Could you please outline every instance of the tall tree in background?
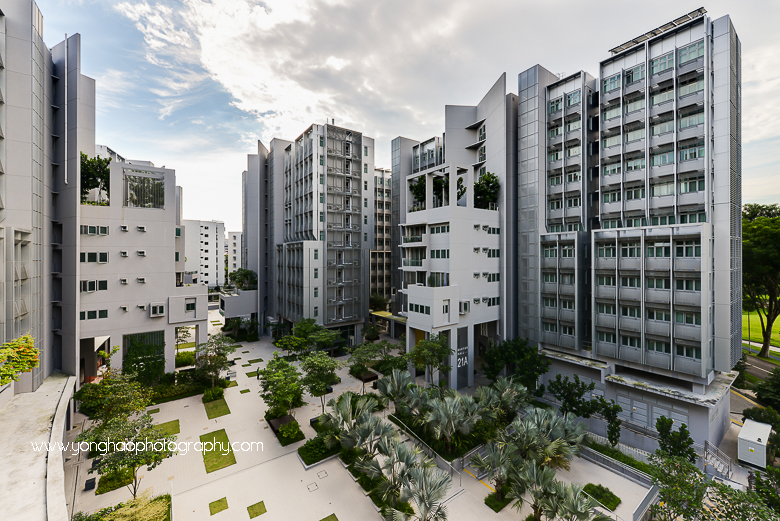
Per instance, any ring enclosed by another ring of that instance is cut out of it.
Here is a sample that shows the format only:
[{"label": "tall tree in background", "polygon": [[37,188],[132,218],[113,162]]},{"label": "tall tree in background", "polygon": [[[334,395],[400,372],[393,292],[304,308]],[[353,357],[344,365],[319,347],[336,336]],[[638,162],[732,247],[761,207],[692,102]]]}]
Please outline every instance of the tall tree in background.
[{"label": "tall tree in background", "polygon": [[761,324],[763,340],[759,356],[768,357],[773,324],[780,313],[780,215],[780,209],[775,205],[746,205],[743,214],[742,262],[743,266],[743,297],[757,313]]},{"label": "tall tree in background", "polygon": [[474,184],[474,208],[489,209],[489,205],[492,203],[497,203],[500,186],[499,178],[494,174],[486,171]]},{"label": "tall tree in background", "polygon": [[14,340],[4,343],[0,347],[0,386],[5,385],[13,381],[18,381],[19,377],[18,374],[24,372],[28,372],[33,368],[39,366],[38,349],[34,347],[34,339],[29,333]]},{"label": "tall tree in background", "polygon": [[93,189],[99,189],[100,195],[99,201],[102,201],[102,192],[108,194],[110,187],[110,169],[109,165],[111,158],[102,159],[98,157],[92,158],[81,152],[81,202],[84,203],[89,193]]},{"label": "tall tree in background", "polygon": [[218,379],[220,378],[221,371],[226,370],[229,366],[228,355],[235,351],[235,346],[231,345],[222,334],[218,334],[209,337],[206,343],[200,344],[196,346],[196,358],[195,362],[197,367],[211,379],[211,387],[214,388]]}]

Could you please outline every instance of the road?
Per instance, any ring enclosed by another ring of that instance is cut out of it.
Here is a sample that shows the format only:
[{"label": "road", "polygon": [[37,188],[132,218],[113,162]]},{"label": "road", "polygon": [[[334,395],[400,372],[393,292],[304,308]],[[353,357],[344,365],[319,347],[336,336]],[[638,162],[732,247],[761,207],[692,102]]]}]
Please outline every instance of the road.
[{"label": "road", "polygon": [[748,356],[747,365],[748,363],[747,373],[762,379],[766,379],[773,370],[778,368],[778,366],[772,363],[760,359],[753,356]]}]

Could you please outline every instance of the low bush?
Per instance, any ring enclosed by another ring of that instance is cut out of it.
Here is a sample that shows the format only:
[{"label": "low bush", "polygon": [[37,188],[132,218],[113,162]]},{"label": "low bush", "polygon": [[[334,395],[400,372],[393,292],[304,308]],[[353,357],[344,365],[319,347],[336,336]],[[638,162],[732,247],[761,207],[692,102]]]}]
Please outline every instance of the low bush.
[{"label": "low bush", "polygon": [[220,399],[224,398],[224,389],[221,387],[216,387],[214,388],[209,388],[204,391],[202,400],[204,404],[210,402]]},{"label": "low bush", "polygon": [[95,493],[97,495],[112,491],[130,484],[133,480],[133,476],[132,469],[123,469],[107,473],[100,476]]},{"label": "low bush", "polygon": [[361,376],[367,372],[368,372],[368,368],[362,364],[356,363],[349,366],[349,370],[348,371],[350,375],[359,380]]},{"label": "low bush", "polygon": [[393,369],[406,370],[408,363],[404,357],[398,356],[387,356],[376,363],[373,367],[373,369],[384,375],[390,375]]},{"label": "low bush", "polygon": [[486,496],[484,500],[485,504],[493,510],[498,513],[507,505],[512,502],[512,499],[505,496],[501,501],[496,496],[496,492],[492,492]]},{"label": "low bush", "polygon": [[[135,515],[142,514],[148,514],[150,510],[157,511],[162,510],[163,512],[152,519],[155,521],[170,521],[171,501],[170,493],[150,498],[140,495],[136,500],[131,500],[101,509],[91,514],[87,514],[83,512],[77,512],[72,515],[72,521],[103,521],[109,519],[136,519]],[[163,502],[163,509],[150,509],[148,505],[158,503]]]},{"label": "low bush", "polygon": [[297,450],[299,454],[306,465],[311,465],[336,454],[340,453],[340,446],[336,445],[329,449],[326,444],[323,436],[319,435],[309,440]]},{"label": "low bush", "polygon": [[297,421],[293,421],[280,426],[277,436],[282,446],[286,446],[301,440],[305,439],[305,435],[302,431]]},{"label": "low bush", "polygon": [[583,488],[586,493],[598,501],[609,510],[614,511],[621,502],[621,499],[617,496],[609,489],[600,484],[587,483]]},{"label": "low bush", "polygon": [[175,365],[177,368],[194,365],[195,361],[195,351],[184,351],[176,354],[175,361]]},{"label": "low bush", "polygon": [[649,475],[652,475],[652,467],[648,464],[639,461],[630,456],[624,454],[617,449],[591,441],[589,441],[585,444],[592,449],[623,463]]},{"label": "low bush", "polygon": [[157,385],[152,388],[152,404],[158,404],[192,396],[199,394],[203,391],[202,387],[194,384],[186,383],[181,384],[169,385]]}]

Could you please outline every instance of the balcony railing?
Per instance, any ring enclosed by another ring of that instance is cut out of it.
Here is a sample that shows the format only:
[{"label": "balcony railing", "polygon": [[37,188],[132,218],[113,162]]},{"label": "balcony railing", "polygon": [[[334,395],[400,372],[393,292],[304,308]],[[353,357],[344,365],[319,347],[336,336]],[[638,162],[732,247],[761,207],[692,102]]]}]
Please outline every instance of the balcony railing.
[{"label": "balcony railing", "polygon": [[423,259],[403,259],[403,266],[406,266],[421,267],[423,262]]},{"label": "balcony railing", "polygon": [[402,239],[404,243],[407,243],[422,242],[423,237],[419,235],[414,235],[416,236],[403,236]]}]

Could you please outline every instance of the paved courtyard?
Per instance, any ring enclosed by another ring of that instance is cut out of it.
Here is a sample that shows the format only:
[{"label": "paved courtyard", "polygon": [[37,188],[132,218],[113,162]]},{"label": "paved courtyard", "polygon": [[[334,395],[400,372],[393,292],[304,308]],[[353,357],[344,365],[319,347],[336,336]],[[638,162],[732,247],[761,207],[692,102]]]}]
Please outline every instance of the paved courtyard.
[{"label": "paved courtyard", "polygon": [[[173,496],[174,518],[196,520],[211,519],[208,504],[222,498],[227,498],[228,509],[215,515],[214,519],[248,519],[247,506],[263,501],[267,510],[262,519],[318,521],[335,512],[340,521],[379,519],[372,502],[337,459],[329,460],[306,471],[295,453],[304,440],[283,448],[262,417],[267,408],[259,394],[260,381],[245,374],[264,366],[276,348],[265,338],[258,342],[243,343],[230,358],[237,358],[235,366],[237,386],[225,389],[225,399],[232,413],[209,421],[200,395],[150,407],[160,410],[152,415],[156,424],[179,419],[181,432],[177,437],[180,442],[195,442],[203,434],[224,428],[231,442],[263,442],[262,450],[235,452],[236,464],[207,474],[201,453],[191,450],[168,459],[152,471],[142,470],[141,489],[151,488],[154,494],[169,493]],[[492,490],[464,471],[460,476],[456,475],[446,503],[451,521],[471,521],[485,517],[493,519],[522,519],[516,510],[506,507],[498,516],[484,504],[483,498]],[[71,454],[66,464],[69,510],[91,512],[127,499],[131,496],[125,487],[97,496],[94,490],[84,491],[85,480],[97,475],[88,473],[90,463],[83,454]],[[558,478],[564,481],[604,483],[624,500],[616,512],[624,519],[628,519],[645,492],[640,486],[585,460],[577,459],[573,463],[571,472],[559,471]],[[306,397],[308,404],[296,410],[296,417],[308,440],[317,434],[309,425],[309,420],[322,412],[319,398]],[[330,398],[348,390],[360,393],[364,384],[350,376],[345,368],[339,371],[343,383],[336,385]],[[67,436],[72,440],[81,430],[82,420]],[[262,362],[243,367],[249,360],[263,358]],[[531,511],[525,506],[520,514],[527,515]]]}]

